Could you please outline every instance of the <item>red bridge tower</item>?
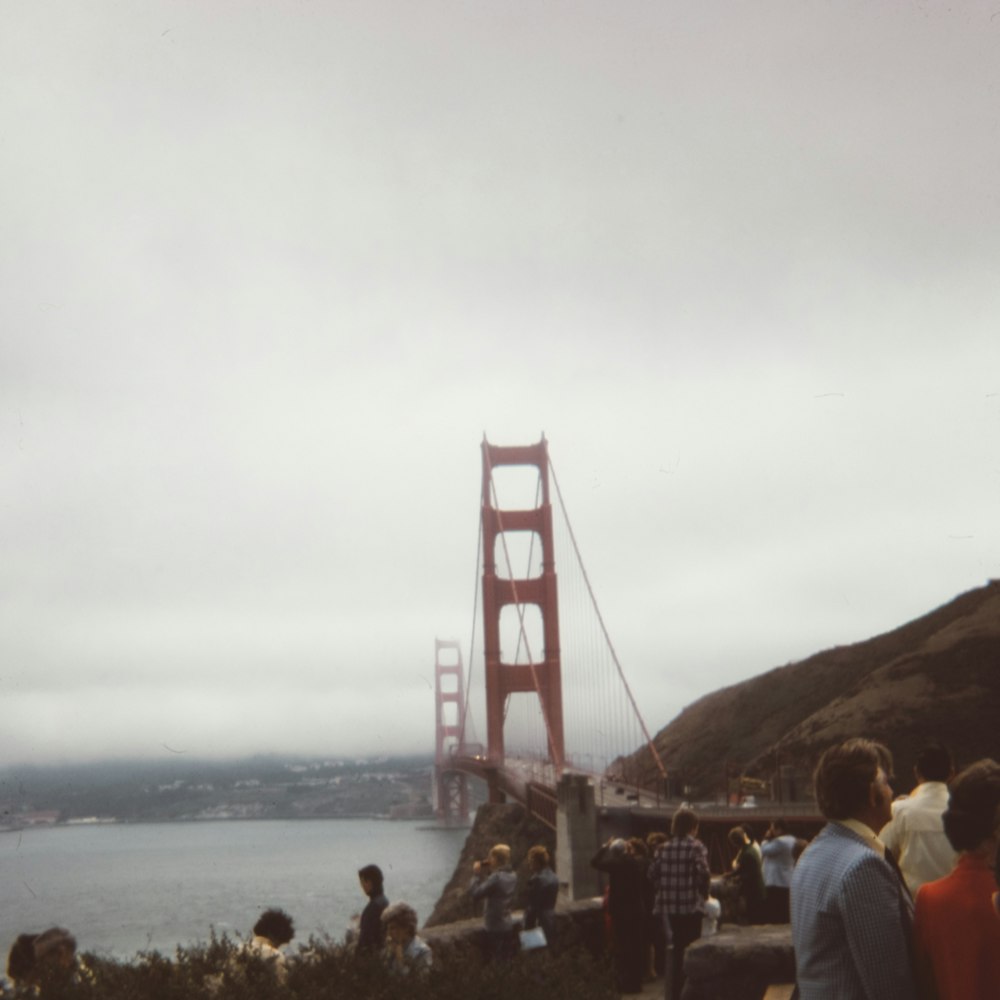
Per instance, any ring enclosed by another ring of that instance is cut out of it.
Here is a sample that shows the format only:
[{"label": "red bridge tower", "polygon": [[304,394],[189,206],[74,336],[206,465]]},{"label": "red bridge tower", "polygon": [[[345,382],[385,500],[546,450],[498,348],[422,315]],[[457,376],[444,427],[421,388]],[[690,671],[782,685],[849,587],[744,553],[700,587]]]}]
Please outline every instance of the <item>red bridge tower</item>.
[{"label": "red bridge tower", "polygon": [[435,804],[436,815],[447,822],[467,823],[469,815],[469,800],[466,774],[452,768],[450,754],[459,751],[464,735],[464,675],[460,647],[456,641],[435,639],[435,701],[436,705]]},{"label": "red bridge tower", "polygon": [[[482,449],[483,618],[486,671],[487,755],[492,768],[502,768],[505,754],[503,726],[506,701],[512,693],[536,693],[540,701],[548,745],[548,754],[559,779],[564,763],[564,739],[557,590],[553,547],[552,514],[549,492],[549,465],[547,443],[544,437],[537,445],[508,447],[491,445],[484,439]],[[536,605],[543,621],[543,651],[529,650],[529,664],[503,663],[500,646],[500,615],[504,606]],[[541,546],[541,575],[527,579],[510,579],[497,577],[497,540],[504,532],[533,532]],[[541,488],[540,505],[528,510],[499,510],[495,505],[494,470],[502,466],[537,466]],[[490,790],[491,801],[502,801],[503,794],[493,781]]]}]

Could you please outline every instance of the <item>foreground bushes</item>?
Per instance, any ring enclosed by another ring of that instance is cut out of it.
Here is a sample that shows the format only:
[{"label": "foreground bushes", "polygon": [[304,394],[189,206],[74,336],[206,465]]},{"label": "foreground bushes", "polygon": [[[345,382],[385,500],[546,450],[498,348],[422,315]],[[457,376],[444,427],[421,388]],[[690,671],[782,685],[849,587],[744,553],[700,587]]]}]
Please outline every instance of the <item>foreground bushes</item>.
[{"label": "foreground bushes", "polygon": [[178,951],[172,960],[156,952],[141,953],[131,962],[121,963],[90,955],[84,957],[85,973],[72,982],[50,982],[42,989],[42,1000],[179,1000],[198,997],[207,1000],[400,1000],[562,1000],[607,1000],[615,995],[609,968],[579,948],[552,955],[544,951],[519,955],[514,961],[500,965],[486,965],[473,953],[455,953],[444,962],[435,957],[435,966],[427,975],[402,977],[388,975],[377,960],[362,960],[326,941],[311,941],[295,960],[289,960],[284,982],[279,982],[272,967],[262,960],[246,956],[226,938]]}]

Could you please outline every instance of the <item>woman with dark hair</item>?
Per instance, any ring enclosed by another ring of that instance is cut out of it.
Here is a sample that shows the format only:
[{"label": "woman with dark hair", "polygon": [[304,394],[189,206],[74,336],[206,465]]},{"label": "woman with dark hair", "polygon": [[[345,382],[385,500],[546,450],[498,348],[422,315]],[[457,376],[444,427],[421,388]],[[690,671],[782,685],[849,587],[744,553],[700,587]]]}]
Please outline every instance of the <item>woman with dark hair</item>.
[{"label": "woman with dark hair", "polygon": [[552,869],[548,850],[543,845],[536,845],[528,850],[528,862],[531,872],[527,884],[527,903],[524,910],[524,928],[529,929],[540,926],[545,934],[546,942],[551,945],[554,939],[555,909],[558,896],[559,884],[558,878]]},{"label": "woman with dark hair", "polygon": [[361,915],[357,949],[358,953],[377,953],[382,947],[385,940],[385,927],[381,920],[382,914],[389,904],[383,888],[383,873],[377,865],[369,864],[358,871],[359,882],[369,901]]},{"label": "woman with dark hair", "polygon": [[286,957],[283,948],[294,938],[294,922],[282,909],[272,908],[263,912],[253,927],[253,936],[243,949],[246,956],[264,960],[274,972],[279,982],[284,982],[287,972],[285,964]]},{"label": "woman with dark hair", "polygon": [[39,934],[20,934],[8,953],[7,973],[13,983],[27,995],[35,994],[43,984],[65,983],[74,979],[77,973],[76,940],[68,930],[58,927],[53,927]]},{"label": "woman with dark hair", "polygon": [[277,950],[290,942],[294,936],[294,924],[291,918],[281,909],[267,909],[260,917],[254,926],[253,931],[254,937],[271,948]]},{"label": "woman with dark hair", "polygon": [[17,938],[9,950],[7,964],[7,975],[15,985],[26,985],[31,982],[35,967],[34,944],[38,934],[22,933]]},{"label": "woman with dark hair", "polygon": [[1000,804],[1000,764],[986,758],[968,767],[952,783],[944,824],[946,835],[959,856],[952,873],[943,878],[923,884],[916,895],[914,932],[918,979],[924,1000],[995,1000],[1000,989],[1000,922],[993,911],[992,898],[995,887],[991,865],[997,849],[996,813]]}]

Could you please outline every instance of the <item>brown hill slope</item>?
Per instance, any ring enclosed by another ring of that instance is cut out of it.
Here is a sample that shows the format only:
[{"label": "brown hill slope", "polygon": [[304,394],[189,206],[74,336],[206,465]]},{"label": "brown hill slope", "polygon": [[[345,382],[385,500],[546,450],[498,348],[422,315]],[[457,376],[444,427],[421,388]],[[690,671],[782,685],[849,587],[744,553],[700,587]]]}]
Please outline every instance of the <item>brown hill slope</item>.
[{"label": "brown hill slope", "polygon": [[[991,581],[985,586],[961,595],[940,608],[890,632],[853,645],[833,648],[701,698],[653,737],[674,786],[686,786],[692,798],[715,796],[724,787],[726,763],[733,770],[769,780],[781,763],[809,773],[822,749],[851,735],[864,735],[884,741],[895,754],[898,775],[905,786],[917,749],[933,737],[947,743],[960,765],[987,755],[1000,759],[1000,581]],[[648,748],[636,752],[622,764],[626,773],[650,782],[655,778]]]}]

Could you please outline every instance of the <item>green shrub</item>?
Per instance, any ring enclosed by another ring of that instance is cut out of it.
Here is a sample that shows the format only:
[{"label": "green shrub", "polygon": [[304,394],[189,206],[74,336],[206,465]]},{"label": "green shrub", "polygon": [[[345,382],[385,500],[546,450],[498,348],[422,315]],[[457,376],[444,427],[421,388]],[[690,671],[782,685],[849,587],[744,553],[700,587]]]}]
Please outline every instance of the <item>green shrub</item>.
[{"label": "green shrub", "polygon": [[473,954],[457,953],[447,961],[438,961],[428,974],[407,976],[404,989],[400,977],[389,975],[377,958],[359,957],[328,940],[311,939],[288,964],[283,983],[265,960],[246,955],[237,943],[213,937],[209,943],[178,949],[172,959],[157,952],[142,952],[129,962],[119,962],[89,954],[83,956],[80,974],[71,981],[49,981],[42,986],[41,1000],[239,1000],[398,1000],[402,996],[412,1000],[602,1000],[616,996],[609,968],[579,948],[558,953],[536,952],[524,954],[505,964],[484,964]]}]

